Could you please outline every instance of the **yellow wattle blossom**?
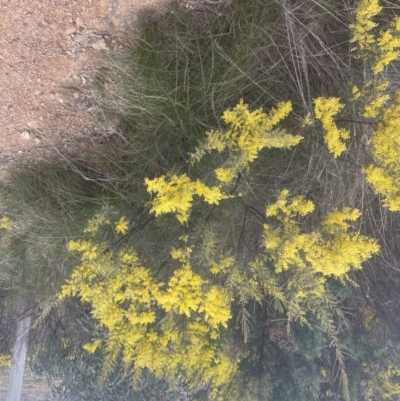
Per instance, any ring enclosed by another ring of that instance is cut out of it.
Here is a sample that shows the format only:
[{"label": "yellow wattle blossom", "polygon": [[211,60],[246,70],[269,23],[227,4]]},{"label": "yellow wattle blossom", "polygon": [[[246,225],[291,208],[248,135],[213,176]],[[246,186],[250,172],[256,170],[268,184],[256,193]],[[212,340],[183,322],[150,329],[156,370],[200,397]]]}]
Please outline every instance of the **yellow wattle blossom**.
[{"label": "yellow wattle blossom", "polygon": [[99,230],[102,225],[106,225],[111,223],[107,217],[106,217],[104,213],[97,213],[93,218],[88,221],[87,226],[84,231],[84,233],[91,234],[96,234]]},{"label": "yellow wattle blossom", "polygon": [[314,100],[314,110],[316,118],[320,120],[325,131],[326,131],[325,140],[329,150],[333,154],[335,158],[341,155],[346,150],[346,146],[342,141],[350,137],[350,132],[345,129],[339,129],[334,122],[334,117],[344,108],[344,104],[340,103],[340,98],[328,98],[320,97],[315,99]]},{"label": "yellow wattle blossom", "polygon": [[291,102],[281,102],[267,114],[260,109],[254,111],[250,111],[248,105],[241,100],[238,105],[231,110],[224,111],[222,119],[229,127],[226,131],[220,130],[213,130],[206,132],[207,140],[197,148],[195,153],[191,155],[193,161],[200,161],[207,152],[215,151],[222,152],[226,150],[230,152],[230,158],[224,167],[217,168],[215,172],[217,179],[222,183],[228,183],[237,177],[238,173],[248,171],[249,164],[257,158],[260,151],[265,148],[288,148],[296,145],[301,141],[302,137],[298,135],[291,135],[282,130],[274,128],[277,124],[289,114],[292,108]]},{"label": "yellow wattle blossom", "polygon": [[311,114],[312,113],[307,113],[302,122],[302,127],[304,127],[309,126],[313,124],[313,120]]},{"label": "yellow wattle blossom", "polygon": [[391,24],[393,27],[385,31],[380,31],[379,35],[376,40],[375,62],[372,68],[373,72],[377,74],[383,71],[385,67],[389,65],[393,61],[400,57],[400,17],[395,17]]},{"label": "yellow wattle blossom", "polygon": [[212,286],[209,291],[205,295],[205,297],[199,309],[199,313],[204,312],[205,320],[211,327],[216,328],[221,324],[226,329],[228,320],[231,318],[230,302],[228,294],[223,289],[216,286]]},{"label": "yellow wattle blossom", "polygon": [[371,69],[374,74],[380,74],[389,64],[400,56],[400,17],[396,16],[391,22],[391,28],[374,33],[374,29],[379,25],[372,19],[379,14],[383,7],[379,5],[379,0],[360,0],[357,5],[355,13],[356,20],[355,23],[350,25],[353,33],[353,36],[350,42],[357,43],[356,47],[352,48],[352,51],[359,49],[362,53],[359,57],[365,60],[369,60],[372,65]]},{"label": "yellow wattle blossom", "polygon": [[[69,248],[70,252],[78,252],[81,258],[80,263],[74,270],[70,279],[59,294],[60,298],[75,295],[92,306],[92,315],[103,329],[107,330],[107,339],[102,350],[112,358],[120,354],[127,370],[134,366],[138,375],[144,368],[156,376],[168,380],[176,378],[178,373],[183,376],[190,386],[195,387],[206,381],[212,383],[211,389],[214,395],[224,390],[238,369],[238,360],[232,361],[222,344],[221,337],[231,316],[230,296],[219,286],[211,285],[192,269],[191,262],[193,246],[187,246],[188,236],[184,235],[180,237],[184,244],[183,248],[172,248],[171,253],[172,259],[180,265],[165,282],[157,282],[153,271],[141,265],[138,255],[131,248],[127,247],[117,250],[109,248],[106,243],[96,242],[93,237],[96,230],[89,230],[87,238],[70,241]],[[93,354],[102,344],[100,338],[84,345],[84,350]]]},{"label": "yellow wattle blossom", "polygon": [[304,216],[310,213],[314,210],[315,206],[312,202],[307,200],[302,196],[298,196],[293,198],[289,204],[288,200],[289,192],[286,188],[280,192],[275,203],[267,207],[266,212],[266,217],[276,217],[283,222],[285,222],[289,219],[293,218],[297,214]]},{"label": "yellow wattle blossom", "polygon": [[83,347],[88,353],[93,354],[101,345],[101,339],[97,339],[89,343],[84,344]]},{"label": "yellow wattle blossom", "polygon": [[377,95],[372,99],[365,105],[364,110],[363,116],[369,118],[373,118],[377,117],[379,113],[382,109],[385,104],[390,98],[391,97],[387,94],[383,94],[385,95]]},{"label": "yellow wattle blossom", "polygon": [[[379,119],[378,123],[372,127],[373,134],[369,142],[372,148],[372,153],[376,163],[364,169],[368,181],[377,193],[383,195],[383,204],[393,211],[400,211],[400,193],[399,189],[400,163],[399,152],[400,138],[399,97],[397,91],[393,94],[386,92],[391,82],[387,79],[373,79],[364,81],[361,88],[356,86],[352,87],[353,101],[360,102],[363,108],[362,115],[367,118]],[[353,32],[352,42],[358,44],[353,50],[359,49],[361,52],[360,57],[369,63],[371,71],[374,75],[381,73],[391,63],[400,56],[400,17],[396,16],[391,20],[389,29],[379,30],[373,19],[383,9],[378,0],[360,0],[357,5],[355,13],[355,22],[350,26]],[[335,144],[339,142],[336,134]],[[333,133],[338,132],[334,128]]]},{"label": "yellow wattle blossom", "polygon": [[375,191],[383,196],[383,205],[388,208],[392,211],[400,211],[400,179],[398,174],[398,170],[394,170],[393,173],[382,167],[369,166],[363,170],[366,173],[368,182],[371,184]]},{"label": "yellow wattle blossom", "polygon": [[393,399],[397,399],[400,395],[400,368],[390,363],[385,369],[377,374],[373,375],[372,383],[374,388],[382,399],[392,400]]},{"label": "yellow wattle blossom", "polygon": [[115,223],[115,231],[120,234],[124,234],[128,231],[129,225],[129,223],[124,215]]},{"label": "yellow wattle blossom", "polygon": [[13,226],[13,224],[10,218],[6,216],[3,216],[0,220],[0,229],[8,229],[8,230],[12,228]]},{"label": "yellow wattle blossom", "polygon": [[348,234],[349,224],[345,220],[354,221],[361,215],[357,209],[345,208],[341,210],[335,209],[322,220],[322,230],[302,233],[295,220],[296,214],[306,215],[312,211],[314,206],[312,202],[306,200],[302,197],[295,197],[292,202],[288,202],[288,190],[283,190],[279,195],[276,203],[267,207],[266,217],[275,217],[283,224],[276,228],[268,224],[264,225],[265,248],[275,262],[275,271],[280,272],[294,268],[321,273],[325,276],[333,276],[344,278],[351,269],[361,269],[361,264],[379,251],[379,247],[375,240],[362,235],[356,232]]},{"label": "yellow wattle blossom", "polygon": [[11,355],[5,354],[0,354],[0,367],[10,367],[12,364],[12,359]]},{"label": "yellow wattle blossom", "polygon": [[357,42],[358,46],[361,50],[370,48],[370,45],[374,43],[376,39],[375,39],[374,35],[369,32],[378,25],[372,19],[382,10],[382,6],[379,5],[379,0],[360,0],[357,5],[355,12],[355,23],[350,25],[353,33],[353,38],[349,41],[352,43]]},{"label": "yellow wattle blossom", "polygon": [[90,240],[71,240],[68,245],[70,251],[78,251],[82,253],[82,260],[93,260],[98,258],[99,253],[103,252],[108,246],[104,243],[96,243]]},{"label": "yellow wattle blossom", "polygon": [[351,98],[352,102],[357,100],[364,104],[363,116],[369,118],[374,118],[378,116],[381,112],[386,102],[390,99],[390,95],[387,93],[385,93],[390,86],[390,81],[383,79],[376,79],[372,80],[367,80],[363,83],[361,88],[354,85],[352,88],[353,97]]},{"label": "yellow wattle blossom", "polygon": [[345,220],[351,221],[355,221],[361,216],[361,212],[357,209],[353,209],[348,207],[346,207],[341,210],[336,208],[331,212],[323,218],[322,224],[327,232],[334,235],[337,230],[344,231],[342,230],[347,230],[350,226]]},{"label": "yellow wattle blossom", "polygon": [[[313,211],[314,204],[303,197],[296,197],[291,201],[288,190],[283,190],[279,195],[276,203],[267,207],[266,217],[276,218],[280,224],[264,224],[264,258],[268,261],[272,261],[277,276],[261,280],[264,284],[260,294],[267,291],[278,300],[277,306],[281,313],[285,312],[288,322],[297,321],[303,324],[307,324],[307,314],[311,311],[321,311],[321,305],[329,302],[329,292],[326,288],[327,277],[331,276],[344,280],[351,269],[360,269],[362,263],[378,252],[379,248],[376,241],[357,232],[347,232],[350,226],[346,221],[353,221],[358,218],[360,214],[358,210],[349,208],[335,209],[324,218],[320,227],[314,231],[302,232],[298,224],[298,215],[305,216]],[[281,290],[276,281],[282,275],[285,279],[285,291]],[[260,266],[265,277],[265,269],[257,262],[253,262],[252,268]],[[245,284],[249,285],[250,279]]]},{"label": "yellow wattle blossom", "polygon": [[209,187],[200,181],[191,181],[188,175],[184,174],[179,176],[174,175],[168,179],[164,176],[152,180],[145,179],[148,192],[157,194],[152,201],[152,206],[151,210],[157,216],[167,213],[175,213],[178,220],[182,223],[186,222],[189,217],[193,201],[194,195],[202,196],[207,203],[212,204],[218,204],[222,200],[232,196],[223,193],[219,187]]},{"label": "yellow wattle blossom", "polygon": [[400,159],[398,149],[400,142],[400,104],[394,104],[385,110],[384,109],[382,121],[378,124],[371,141],[373,146],[373,153],[374,157],[385,165],[390,168],[400,168]]},{"label": "yellow wattle blossom", "polygon": [[362,95],[362,91],[355,85],[353,85],[352,88],[352,93],[353,97],[350,99],[353,101],[358,100]]},{"label": "yellow wattle blossom", "polygon": [[362,263],[370,258],[379,251],[379,247],[375,240],[359,234],[360,233],[351,233],[341,232],[333,234],[332,238],[327,239],[319,244],[315,252],[309,252],[306,257],[316,272],[319,272],[326,276],[331,275],[340,278],[344,278],[351,269],[362,269]]},{"label": "yellow wattle blossom", "polygon": [[370,141],[372,148],[372,153],[378,165],[371,165],[364,169],[369,183],[371,184],[375,191],[383,196],[383,204],[392,211],[400,211],[400,154],[399,150],[400,146],[400,105],[396,99],[397,94],[395,94],[395,102],[390,106],[383,110],[382,115],[382,119],[376,126],[375,131]]},{"label": "yellow wattle blossom", "polygon": [[201,277],[192,271],[189,266],[186,266],[175,271],[173,277],[169,280],[167,291],[160,294],[158,301],[161,306],[168,312],[172,311],[190,317],[192,311],[197,311],[202,300],[203,296],[202,286],[204,282]]},{"label": "yellow wattle blossom", "polygon": [[236,262],[234,258],[232,257],[227,257],[223,258],[217,262],[215,261],[211,261],[210,266],[210,272],[214,274],[225,273],[226,273],[233,267]]}]

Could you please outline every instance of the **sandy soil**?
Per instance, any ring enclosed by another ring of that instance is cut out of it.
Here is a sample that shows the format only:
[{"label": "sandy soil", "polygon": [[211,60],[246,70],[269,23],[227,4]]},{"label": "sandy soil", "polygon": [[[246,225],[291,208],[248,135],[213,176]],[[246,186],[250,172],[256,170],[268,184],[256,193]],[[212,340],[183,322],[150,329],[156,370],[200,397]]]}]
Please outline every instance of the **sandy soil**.
[{"label": "sandy soil", "polygon": [[118,33],[122,31],[126,25],[135,20],[137,12],[144,7],[159,6],[166,0],[0,0],[0,159],[11,157],[18,153],[30,152],[32,148],[64,136],[73,135],[79,131],[91,131],[95,125],[94,119],[89,112],[76,105],[82,95],[81,88],[87,84],[90,75],[96,67],[93,55],[110,50],[116,50],[121,45],[118,40]]}]

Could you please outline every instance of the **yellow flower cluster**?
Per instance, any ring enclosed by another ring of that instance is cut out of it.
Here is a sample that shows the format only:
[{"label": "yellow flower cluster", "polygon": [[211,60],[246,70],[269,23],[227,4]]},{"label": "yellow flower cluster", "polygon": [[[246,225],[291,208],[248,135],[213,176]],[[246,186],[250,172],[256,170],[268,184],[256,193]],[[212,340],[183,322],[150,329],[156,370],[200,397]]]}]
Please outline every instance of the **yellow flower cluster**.
[{"label": "yellow flower cluster", "polygon": [[[379,118],[379,122],[373,127],[373,134],[369,142],[372,147],[372,154],[376,163],[364,169],[368,181],[375,191],[383,196],[383,205],[387,207],[392,211],[400,211],[400,155],[399,151],[400,141],[400,101],[399,90],[391,94],[386,92],[390,85],[390,81],[374,79],[365,82],[362,89],[353,86],[353,100],[361,100],[364,104],[363,116],[369,118]],[[380,73],[394,60],[400,56],[400,16],[394,17],[388,29],[374,33],[373,31],[377,24],[371,20],[382,10],[378,0],[360,0],[356,10],[356,22],[350,27],[354,30],[352,42],[358,42],[358,48],[365,51],[363,58],[370,61],[373,74]]]},{"label": "yellow flower cluster", "polygon": [[[354,221],[361,215],[357,209],[345,208],[341,210],[335,209],[324,218],[319,229],[308,232],[302,232],[297,221],[299,215],[306,216],[314,210],[314,204],[300,196],[289,199],[289,192],[285,189],[279,194],[277,201],[266,208],[266,216],[278,220],[279,224],[264,224],[264,254],[248,266],[257,278],[255,287],[252,279],[240,277],[237,273],[232,273],[235,287],[240,289],[241,281],[251,287],[252,299],[261,299],[266,293],[274,297],[277,310],[282,313],[284,310],[288,322],[297,321],[303,324],[308,324],[307,316],[310,312],[319,314],[324,312],[322,305],[330,305],[329,292],[326,288],[326,282],[330,275],[343,281],[351,269],[360,269],[362,263],[378,252],[379,248],[376,242],[372,239],[362,235],[358,232],[347,232],[350,227],[347,221]],[[273,276],[268,274],[264,264],[272,261],[277,274]],[[286,280],[282,291],[281,280]],[[321,316],[322,320],[330,318]]]},{"label": "yellow flower cluster", "polygon": [[0,229],[11,229],[13,225],[11,219],[9,217],[5,216],[3,216],[0,220]]},{"label": "yellow flower cluster", "polygon": [[0,354],[0,367],[10,367],[12,363],[12,359],[11,355],[4,354]]},{"label": "yellow flower cluster", "polygon": [[69,243],[69,251],[78,251],[82,253],[82,260],[95,260],[98,256],[99,252],[105,251],[108,246],[104,243],[96,243],[90,240],[71,240]]},{"label": "yellow flower cluster", "polygon": [[285,224],[290,224],[292,218],[298,214],[304,216],[310,213],[314,210],[314,206],[313,202],[305,200],[304,197],[300,196],[294,197],[290,203],[288,203],[289,190],[285,189],[280,192],[275,203],[267,207],[266,212],[266,217],[276,217]]},{"label": "yellow flower cluster", "polygon": [[374,134],[371,139],[371,143],[373,148],[372,153],[379,166],[371,165],[364,169],[368,181],[376,191],[383,196],[383,204],[392,211],[399,211],[400,209],[400,110],[400,105],[395,99],[395,103],[385,109],[382,114],[382,121],[377,124]]},{"label": "yellow flower cluster", "polygon": [[376,41],[377,48],[376,53],[376,59],[372,69],[375,74],[377,74],[383,71],[385,67],[389,65],[393,61],[397,59],[400,55],[400,17],[396,17],[392,22],[392,28],[385,31],[381,31]]},{"label": "yellow flower cluster", "polygon": [[124,215],[115,223],[115,231],[120,234],[124,234],[128,231],[129,225],[129,223]]},{"label": "yellow flower cluster", "polygon": [[381,372],[377,375],[374,375],[372,380],[374,389],[377,391],[381,399],[385,399],[389,400],[396,399],[400,396],[400,368],[391,364],[389,364],[386,369]]},{"label": "yellow flower cluster", "polygon": [[327,232],[331,234],[334,234],[339,231],[345,231],[351,227],[345,220],[351,221],[355,221],[362,215],[358,209],[354,209],[346,207],[341,210],[339,210],[336,208],[326,216],[323,218],[322,224]]},{"label": "yellow flower cluster", "polygon": [[202,196],[207,203],[212,204],[217,204],[222,200],[231,197],[223,193],[219,187],[209,187],[200,181],[191,181],[188,175],[184,174],[179,176],[174,175],[168,180],[163,176],[152,180],[144,179],[149,193],[158,193],[153,200],[151,210],[157,216],[167,213],[176,213],[177,219],[182,223],[186,222],[189,217],[193,201],[194,195]]},{"label": "yellow flower cluster", "polygon": [[311,212],[314,206],[312,202],[308,201],[301,197],[294,198],[292,203],[288,203],[288,191],[284,190],[280,194],[276,203],[268,207],[266,213],[267,217],[275,216],[283,225],[275,228],[268,224],[264,224],[265,247],[275,261],[275,270],[279,272],[293,268],[310,269],[316,273],[321,273],[325,276],[333,275],[339,278],[344,278],[350,269],[360,269],[362,263],[378,252],[379,248],[376,241],[358,233],[347,233],[349,226],[344,220],[355,221],[360,215],[359,210],[347,208],[333,211],[324,218],[321,231],[313,231],[309,233],[302,233],[294,218],[296,214],[305,215]]},{"label": "yellow flower cluster", "polygon": [[102,225],[106,225],[111,223],[107,217],[106,217],[104,213],[101,213],[97,214],[91,219],[89,221],[86,228],[85,227],[84,233],[92,234],[96,234],[99,230]]},{"label": "yellow flower cluster", "polygon": [[364,103],[363,112],[363,116],[367,118],[375,118],[379,116],[382,111],[384,106],[390,99],[390,95],[386,92],[390,85],[390,81],[386,80],[380,80],[368,80],[364,82],[362,88],[358,88],[357,86],[353,86],[352,91],[353,96],[352,101],[358,100],[359,102]]},{"label": "yellow flower cluster", "polygon": [[274,217],[283,224],[276,228],[268,224],[264,224],[264,234],[265,240],[264,245],[266,250],[274,255],[275,265],[275,271],[280,272],[287,270],[292,266],[299,266],[303,267],[305,263],[301,253],[305,248],[313,246],[317,241],[319,237],[314,234],[301,234],[300,230],[294,219],[297,214],[304,215],[311,213],[314,209],[314,204],[300,196],[293,199],[291,203],[288,202],[289,191],[285,189],[281,191],[275,204],[268,206],[266,212],[266,217]]},{"label": "yellow flower cluster", "polygon": [[[365,49],[369,50],[370,46],[375,43],[375,39],[374,35],[370,33],[372,29],[379,25],[371,20],[382,10],[382,6],[379,5],[379,0],[360,0],[356,8],[355,13],[355,23],[350,25],[353,33],[353,38],[349,41],[352,43],[357,42],[359,47],[361,50]],[[354,48],[353,50],[358,49]]]},{"label": "yellow flower cluster", "polygon": [[236,262],[233,257],[225,257],[220,260],[221,261],[215,262],[217,261],[212,260],[210,264],[210,272],[214,274],[225,273],[227,273],[231,267],[232,268],[235,264]]},{"label": "yellow flower cluster", "polygon": [[382,121],[378,124],[372,139],[373,151],[374,157],[380,161],[384,162],[387,167],[392,168],[400,169],[400,156],[399,152],[400,138],[400,104],[394,104],[386,109],[383,113]]},{"label": "yellow flower cluster", "polygon": [[372,31],[379,25],[372,19],[382,11],[382,6],[379,5],[379,0],[360,0],[355,11],[356,22],[350,25],[353,35],[351,42],[356,42],[357,46],[352,49],[353,51],[359,49],[364,52],[360,57],[364,59],[372,61],[372,70],[374,74],[380,74],[389,64],[400,56],[400,17],[396,16],[391,23],[391,28],[375,33]]},{"label": "yellow flower cluster", "polygon": [[342,141],[350,137],[350,131],[343,129],[339,129],[334,122],[334,117],[345,106],[340,103],[339,98],[328,98],[321,97],[314,99],[314,110],[316,118],[321,120],[323,128],[326,132],[325,137],[325,141],[330,151],[334,156],[335,158],[341,155],[346,150],[346,146]]},{"label": "yellow flower cluster", "polygon": [[158,300],[159,304],[168,312],[172,311],[176,313],[190,317],[192,311],[197,311],[201,302],[202,302],[203,294],[202,287],[204,283],[201,277],[194,273],[188,266],[174,271],[174,273],[168,284],[168,288],[166,292],[159,295]]},{"label": "yellow flower cluster", "polygon": [[[137,254],[131,249],[110,250],[105,243],[96,243],[93,238],[93,230],[89,230],[89,238],[70,241],[69,248],[71,252],[79,252],[81,257],[80,265],[76,267],[68,283],[61,289],[60,298],[75,295],[91,305],[93,317],[109,332],[105,351],[115,355],[121,353],[123,360],[127,367],[134,366],[136,373],[145,368],[157,376],[166,379],[174,379],[178,373],[183,374],[191,385],[196,386],[205,381],[212,381],[215,394],[229,382],[237,369],[237,362],[231,360],[221,343],[220,338],[222,331],[231,317],[230,298],[225,290],[218,286],[210,284],[192,269],[191,262],[192,247],[187,245],[188,238],[183,236],[184,247],[171,249],[171,257],[180,265],[166,282],[156,282],[151,270],[141,265]],[[103,344],[99,338],[83,346],[88,353],[93,353]],[[89,222],[88,227],[93,227],[98,220]]]},{"label": "yellow flower cluster", "polygon": [[292,106],[290,101],[280,103],[267,114],[260,109],[251,112],[242,99],[237,106],[230,110],[224,112],[222,119],[229,127],[226,131],[220,130],[213,130],[206,132],[207,140],[197,148],[195,153],[191,156],[193,161],[199,161],[206,153],[215,150],[221,153],[227,149],[231,154],[226,166],[215,170],[216,176],[219,181],[223,183],[227,183],[236,178],[238,173],[247,171],[250,163],[258,157],[258,153],[264,148],[288,148],[296,145],[301,141],[302,137],[298,135],[291,135],[279,129],[274,129],[275,126],[291,112]]},{"label": "yellow flower cluster", "polygon": [[97,339],[89,343],[84,344],[83,347],[88,353],[93,354],[101,345],[101,339]]},{"label": "yellow flower cluster", "polygon": [[386,168],[376,167],[371,165],[363,170],[366,173],[368,182],[371,184],[375,191],[383,196],[383,205],[388,208],[392,211],[400,211],[400,179],[397,171],[393,174],[385,169]]},{"label": "yellow flower cluster", "polygon": [[365,105],[364,110],[363,116],[369,118],[373,118],[377,117],[378,113],[389,99],[391,97],[387,94],[383,94],[385,95],[378,95],[373,98],[369,103]]},{"label": "yellow flower cluster", "polygon": [[227,305],[229,305],[229,297],[226,291],[219,287],[215,286],[212,286],[206,294],[204,299],[199,309],[200,313],[204,312],[205,320],[211,327],[217,329],[220,324],[226,328],[228,320],[231,318],[231,312]]},{"label": "yellow flower cluster", "polygon": [[304,127],[309,126],[313,124],[313,120],[311,114],[312,113],[307,113],[305,117],[303,119],[302,123],[302,127]]}]

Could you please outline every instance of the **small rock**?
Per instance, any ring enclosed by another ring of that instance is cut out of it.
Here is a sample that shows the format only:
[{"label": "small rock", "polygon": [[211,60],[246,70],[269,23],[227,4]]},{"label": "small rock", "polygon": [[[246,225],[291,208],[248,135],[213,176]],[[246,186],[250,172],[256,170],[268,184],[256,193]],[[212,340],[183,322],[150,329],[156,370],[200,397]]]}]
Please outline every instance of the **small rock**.
[{"label": "small rock", "polygon": [[76,31],[76,29],[74,28],[70,28],[66,30],[65,35],[71,35],[75,33]]},{"label": "small rock", "polygon": [[102,37],[101,39],[91,44],[93,49],[98,51],[103,50],[108,50],[107,44],[106,43]]},{"label": "small rock", "polygon": [[130,25],[139,18],[137,16],[136,14],[131,14],[125,17],[125,24],[129,26]]},{"label": "small rock", "polygon": [[25,140],[30,140],[30,135],[28,131],[25,130],[21,132],[21,137]]},{"label": "small rock", "polygon": [[85,25],[83,19],[79,16],[77,17],[75,22],[77,27],[83,29],[85,28]]}]

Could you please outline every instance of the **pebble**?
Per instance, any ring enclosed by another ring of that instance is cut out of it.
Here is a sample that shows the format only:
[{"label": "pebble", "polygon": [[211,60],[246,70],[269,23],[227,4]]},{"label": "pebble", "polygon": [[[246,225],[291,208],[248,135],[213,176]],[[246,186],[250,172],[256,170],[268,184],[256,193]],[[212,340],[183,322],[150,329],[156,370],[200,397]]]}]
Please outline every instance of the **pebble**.
[{"label": "pebble", "polygon": [[25,130],[21,132],[21,137],[25,140],[30,140],[30,135],[28,131]]}]

